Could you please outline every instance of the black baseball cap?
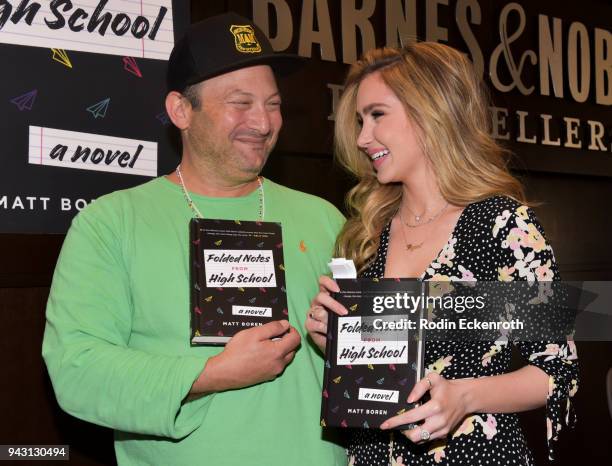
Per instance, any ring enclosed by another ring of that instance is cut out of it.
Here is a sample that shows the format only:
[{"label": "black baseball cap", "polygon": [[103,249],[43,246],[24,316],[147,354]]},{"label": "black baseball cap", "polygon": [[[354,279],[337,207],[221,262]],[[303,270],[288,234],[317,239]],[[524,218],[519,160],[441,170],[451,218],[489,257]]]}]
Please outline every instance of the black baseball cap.
[{"label": "black baseball cap", "polygon": [[191,25],[185,35],[175,44],[168,61],[167,78],[168,91],[183,91],[188,86],[219,75],[242,68],[262,64],[270,65],[276,73],[283,75],[295,70],[301,61],[298,56],[275,52],[265,34],[250,20],[232,12],[208,18]]}]

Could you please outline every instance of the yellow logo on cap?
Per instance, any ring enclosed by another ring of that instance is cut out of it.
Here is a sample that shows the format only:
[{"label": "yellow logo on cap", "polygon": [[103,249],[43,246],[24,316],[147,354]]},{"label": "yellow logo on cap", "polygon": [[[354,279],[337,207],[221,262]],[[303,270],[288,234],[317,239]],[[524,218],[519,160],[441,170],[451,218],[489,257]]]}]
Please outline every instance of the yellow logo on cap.
[{"label": "yellow logo on cap", "polygon": [[252,26],[248,25],[231,25],[230,30],[234,37],[236,49],[240,52],[247,53],[257,53],[261,52],[261,47],[255,35],[255,32]]}]

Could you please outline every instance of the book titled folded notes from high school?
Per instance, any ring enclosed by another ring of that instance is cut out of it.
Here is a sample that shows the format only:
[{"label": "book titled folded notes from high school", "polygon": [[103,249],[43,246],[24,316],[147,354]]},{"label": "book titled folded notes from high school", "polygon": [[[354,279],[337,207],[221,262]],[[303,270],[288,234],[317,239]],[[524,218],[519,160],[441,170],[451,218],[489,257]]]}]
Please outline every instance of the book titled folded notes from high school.
[{"label": "book titled folded notes from high school", "polygon": [[190,229],[191,341],[193,345],[204,344],[223,345],[240,330],[288,318],[281,223],[232,220],[192,219]]},{"label": "book titled folded notes from high school", "polygon": [[419,324],[425,313],[424,300],[427,288],[423,282],[415,279],[337,279],[341,291],[333,294],[334,298],[346,307],[350,313],[344,317],[330,312],[329,317],[322,398],[321,426],[377,428],[387,419],[412,408],[414,404],[407,402],[407,398],[414,385],[423,376],[423,330]]}]

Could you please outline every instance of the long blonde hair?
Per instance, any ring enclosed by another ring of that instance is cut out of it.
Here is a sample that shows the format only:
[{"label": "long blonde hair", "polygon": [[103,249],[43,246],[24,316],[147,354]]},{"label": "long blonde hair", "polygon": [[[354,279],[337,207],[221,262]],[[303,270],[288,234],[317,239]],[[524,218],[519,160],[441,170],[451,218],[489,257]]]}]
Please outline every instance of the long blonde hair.
[{"label": "long blonde hair", "polygon": [[506,195],[520,202],[526,202],[521,184],[508,170],[508,152],[500,146],[489,133],[491,123],[486,88],[468,58],[458,51],[446,45],[430,42],[414,42],[401,49],[383,48],[370,50],[350,68],[336,114],[335,137],[335,158],[341,165],[358,179],[358,184],[347,193],[346,201],[349,217],[336,242],[336,255],[352,259],[360,272],[375,259],[381,231],[397,212],[402,198],[402,188],[400,183],[383,185],[378,182],[371,161],[358,147],[356,142],[360,129],[357,118],[356,98],[360,82],[367,76],[376,72],[401,101],[411,121],[419,128],[421,148],[434,170],[438,187],[445,200],[453,205],[464,206],[494,195]]}]

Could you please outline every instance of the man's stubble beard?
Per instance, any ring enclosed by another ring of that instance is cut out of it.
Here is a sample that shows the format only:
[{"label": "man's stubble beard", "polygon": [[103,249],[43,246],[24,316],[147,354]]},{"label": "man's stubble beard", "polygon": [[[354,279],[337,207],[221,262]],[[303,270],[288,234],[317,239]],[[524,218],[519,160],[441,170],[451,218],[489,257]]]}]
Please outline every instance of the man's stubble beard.
[{"label": "man's stubble beard", "polygon": [[209,124],[205,120],[204,124],[199,125],[196,131],[199,136],[189,138],[193,154],[195,164],[204,167],[225,179],[237,182],[246,182],[254,180],[263,169],[275,145],[276,140],[273,145],[266,149],[264,157],[260,166],[255,167],[250,164],[245,162],[247,158],[243,155],[239,149],[235,147],[230,139],[222,140],[211,136],[214,132]]}]

